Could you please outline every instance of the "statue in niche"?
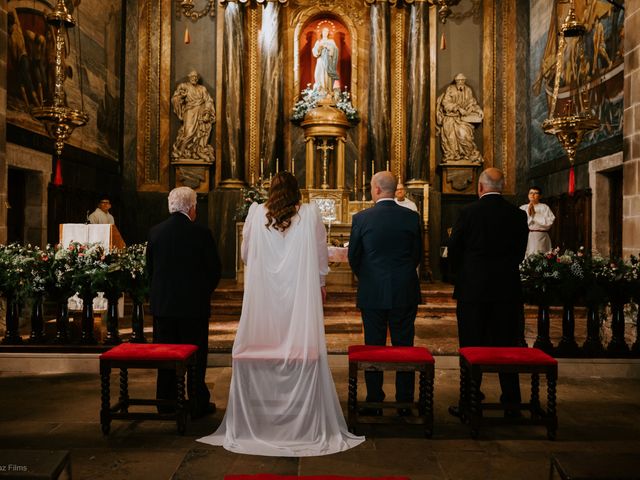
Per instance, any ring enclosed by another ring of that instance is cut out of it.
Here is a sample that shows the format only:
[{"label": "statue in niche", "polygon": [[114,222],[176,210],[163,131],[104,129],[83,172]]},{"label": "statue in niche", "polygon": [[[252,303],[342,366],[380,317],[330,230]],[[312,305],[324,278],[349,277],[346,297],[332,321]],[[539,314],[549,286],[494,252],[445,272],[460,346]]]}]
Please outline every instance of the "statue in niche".
[{"label": "statue in niche", "polygon": [[466,83],[466,77],[460,73],[454,77],[454,82],[446,88],[445,92],[438,97],[436,104],[436,123],[439,127],[437,133],[441,139],[441,146],[443,154],[442,163],[455,162],[461,161],[481,164],[483,159],[475,143],[474,134],[474,125],[483,122],[483,112],[473,95],[471,88]]},{"label": "statue in niche", "polygon": [[212,128],[216,120],[214,101],[204,85],[199,84],[200,76],[195,70],[188,73],[188,81],[179,84],[172,97],[171,102],[175,113],[182,123],[173,146],[171,156],[174,161],[201,161],[210,163],[214,161],[215,155],[213,146],[208,143]]},{"label": "statue in niche", "polygon": [[321,38],[317,40],[312,50],[313,56],[317,58],[314,76],[314,88],[321,92],[328,93],[333,92],[334,82],[340,79],[337,70],[339,55],[339,50],[334,40],[329,37],[329,28],[324,27],[321,32]]}]

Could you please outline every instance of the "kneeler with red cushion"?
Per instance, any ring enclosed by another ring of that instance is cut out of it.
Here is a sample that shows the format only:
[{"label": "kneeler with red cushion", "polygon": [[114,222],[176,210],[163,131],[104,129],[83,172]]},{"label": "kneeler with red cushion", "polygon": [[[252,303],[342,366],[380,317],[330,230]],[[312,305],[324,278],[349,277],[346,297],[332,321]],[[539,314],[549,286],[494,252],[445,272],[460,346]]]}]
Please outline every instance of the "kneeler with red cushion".
[{"label": "kneeler with red cushion", "polygon": [[[178,432],[183,435],[186,429],[187,403],[185,396],[185,373],[191,378],[194,374],[197,346],[182,344],[147,344],[125,343],[111,349],[100,356],[101,394],[101,410],[100,415],[102,431],[105,435],[109,433],[111,419],[146,420],[161,420],[176,419]],[[128,389],[128,372],[129,368],[150,369],[162,369],[175,370],[176,380],[177,397],[175,401],[169,400],[129,398]],[[120,390],[119,401],[114,405],[110,406],[110,376],[112,368],[120,368]],[[173,409],[176,413],[129,412],[130,405],[145,405]],[[190,399],[195,398],[191,380],[188,384]]]},{"label": "kneeler with red cushion", "polygon": [[[517,347],[465,347],[459,349],[460,359],[460,396],[459,407],[462,421],[470,424],[472,437],[477,438],[481,424],[523,424],[546,425],[548,439],[555,439],[557,425],[556,404],[557,360],[537,348]],[[483,373],[508,373],[531,374],[531,397],[529,403],[512,404],[494,403],[482,403],[479,387]],[[522,409],[529,410],[530,418],[518,416],[490,417],[486,416],[482,413],[490,410],[511,411],[518,411]],[[547,407],[544,411],[540,406],[539,391],[539,374],[545,374],[547,385]]]},{"label": "kneeler with red cushion", "polygon": [[[358,424],[373,423],[386,423],[419,424],[424,425],[425,436],[431,437],[433,429],[433,409],[434,359],[429,350],[423,347],[353,345],[348,347],[349,369],[348,419],[349,429],[354,432]],[[357,395],[359,370],[376,371],[404,371],[419,372],[418,402],[358,402]],[[359,415],[360,408],[369,409],[416,409],[419,416],[397,416],[394,411],[392,415],[372,416]]]}]

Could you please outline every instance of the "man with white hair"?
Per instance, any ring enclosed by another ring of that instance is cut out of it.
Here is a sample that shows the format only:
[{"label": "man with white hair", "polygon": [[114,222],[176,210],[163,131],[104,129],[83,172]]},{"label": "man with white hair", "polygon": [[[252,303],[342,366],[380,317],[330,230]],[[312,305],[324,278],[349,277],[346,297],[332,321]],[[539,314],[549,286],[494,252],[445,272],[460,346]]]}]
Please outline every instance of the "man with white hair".
[{"label": "man with white hair", "polygon": [[[463,208],[453,228],[448,247],[448,255],[455,273],[455,284],[453,296],[457,301],[456,312],[460,347],[487,346],[519,346],[519,342],[524,333],[524,309],[519,270],[519,264],[524,258],[528,236],[526,213],[503,198],[504,173],[496,168],[487,168],[479,177],[477,190],[479,199]],[[521,395],[517,373],[500,373],[499,377],[502,393],[500,400],[504,407],[506,417],[517,417],[521,415],[520,410]],[[451,406],[448,413],[460,417],[460,411],[457,406]]]},{"label": "man with white hair", "polygon": [[[192,404],[192,417],[196,418],[215,411],[215,405],[209,402],[210,394],[205,382],[208,348],[208,332],[210,312],[210,297],[221,277],[221,263],[215,242],[209,228],[196,223],[196,192],[188,187],[179,187],[172,190],[168,195],[169,218],[152,228],[149,233],[146,255],[151,284],[150,297],[151,311],[154,318],[154,343],[192,344],[198,346],[194,383],[195,399],[189,399]],[[176,397],[175,371],[167,370],[158,370],[157,398],[175,401]],[[171,412],[173,407],[157,407],[160,412]]]}]

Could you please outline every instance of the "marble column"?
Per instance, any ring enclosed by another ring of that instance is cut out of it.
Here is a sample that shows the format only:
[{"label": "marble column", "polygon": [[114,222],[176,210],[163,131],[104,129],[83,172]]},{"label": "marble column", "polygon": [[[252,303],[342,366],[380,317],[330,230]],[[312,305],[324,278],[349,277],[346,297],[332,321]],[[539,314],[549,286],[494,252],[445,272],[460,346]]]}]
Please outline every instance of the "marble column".
[{"label": "marble column", "polygon": [[[282,140],[283,136],[279,134],[283,129],[284,116],[283,105],[283,74],[284,70],[283,63],[280,32],[281,21],[280,6],[277,2],[267,2],[263,10],[261,32],[259,43],[259,53],[261,61],[260,69],[261,73],[260,112],[261,116],[260,149],[260,158],[264,160],[265,169],[264,174],[266,178],[276,173],[276,163],[279,152],[283,152]],[[280,158],[279,169],[283,169],[284,158]]]},{"label": "marble column", "polygon": [[[390,23],[389,4],[385,1],[373,3],[370,7],[370,29],[371,33],[370,54],[369,85],[375,85],[375,88],[370,89],[368,106],[369,114],[368,135],[369,155],[370,161],[366,165],[374,164],[376,171],[386,169],[387,161],[390,161],[390,132],[391,118],[390,85]],[[369,172],[369,177],[375,172]]]},{"label": "marble column", "polygon": [[221,186],[234,187],[243,184],[244,170],[244,121],[243,117],[244,105],[244,64],[245,42],[243,26],[243,7],[235,1],[227,1],[224,5],[223,65],[221,86],[222,90],[222,111],[219,120],[222,131]]},{"label": "marble column", "polygon": [[407,149],[406,180],[421,181],[428,181],[429,151],[429,137],[424,133],[429,131],[428,124],[429,86],[429,5],[425,2],[416,2],[409,6],[409,30],[406,37],[412,41],[407,42],[407,125]]}]

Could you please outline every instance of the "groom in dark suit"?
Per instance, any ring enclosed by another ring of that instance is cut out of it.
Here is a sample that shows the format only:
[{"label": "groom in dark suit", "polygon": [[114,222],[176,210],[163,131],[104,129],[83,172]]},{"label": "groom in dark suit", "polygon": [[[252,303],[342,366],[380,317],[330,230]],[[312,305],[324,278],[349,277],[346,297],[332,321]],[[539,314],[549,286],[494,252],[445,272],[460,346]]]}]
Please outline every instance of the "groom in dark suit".
[{"label": "groom in dark suit", "polygon": [[[416,269],[422,259],[422,232],[419,214],[397,204],[394,199],[397,181],[391,172],[383,171],[375,174],[371,180],[371,196],[375,203],[374,207],[361,211],[353,216],[348,255],[350,265],[358,280],[357,305],[360,309],[364,327],[365,345],[386,345],[387,327],[390,332],[392,346],[412,346],[414,341],[414,324],[420,297],[419,281]],[[411,402],[414,396],[414,372],[399,372],[396,376],[396,401]],[[366,372],[367,402],[381,402],[384,398],[382,372]],[[411,415],[410,409],[400,409],[399,415]],[[382,415],[380,410],[364,412],[373,415]]]},{"label": "groom in dark suit", "polygon": [[[216,245],[209,229],[196,223],[196,192],[188,187],[177,187],[169,193],[168,202],[170,217],[150,230],[146,253],[148,270],[151,282],[150,299],[151,309],[154,319],[154,343],[194,344],[198,346],[196,357],[195,399],[189,399],[196,404],[192,409],[192,416],[196,418],[215,411],[215,405],[209,402],[210,394],[205,382],[208,350],[208,332],[210,312],[210,297],[221,277],[221,264]],[[157,399],[176,399],[175,373],[171,370],[158,370]],[[171,411],[164,408],[158,407],[160,411]]]},{"label": "groom in dark suit", "polygon": [[[458,334],[460,347],[475,346],[518,346],[524,314],[519,271],[519,265],[524,258],[528,238],[527,213],[503,199],[504,174],[496,168],[488,168],[480,175],[478,183],[479,200],[463,208],[451,234],[448,246],[448,256],[455,273],[455,286],[453,296],[457,301]],[[521,403],[518,374],[500,374],[500,382],[502,391],[501,402],[506,404]],[[516,409],[506,407],[505,416],[519,416],[520,412]],[[456,407],[449,407],[452,415],[458,416],[459,412]]]}]

